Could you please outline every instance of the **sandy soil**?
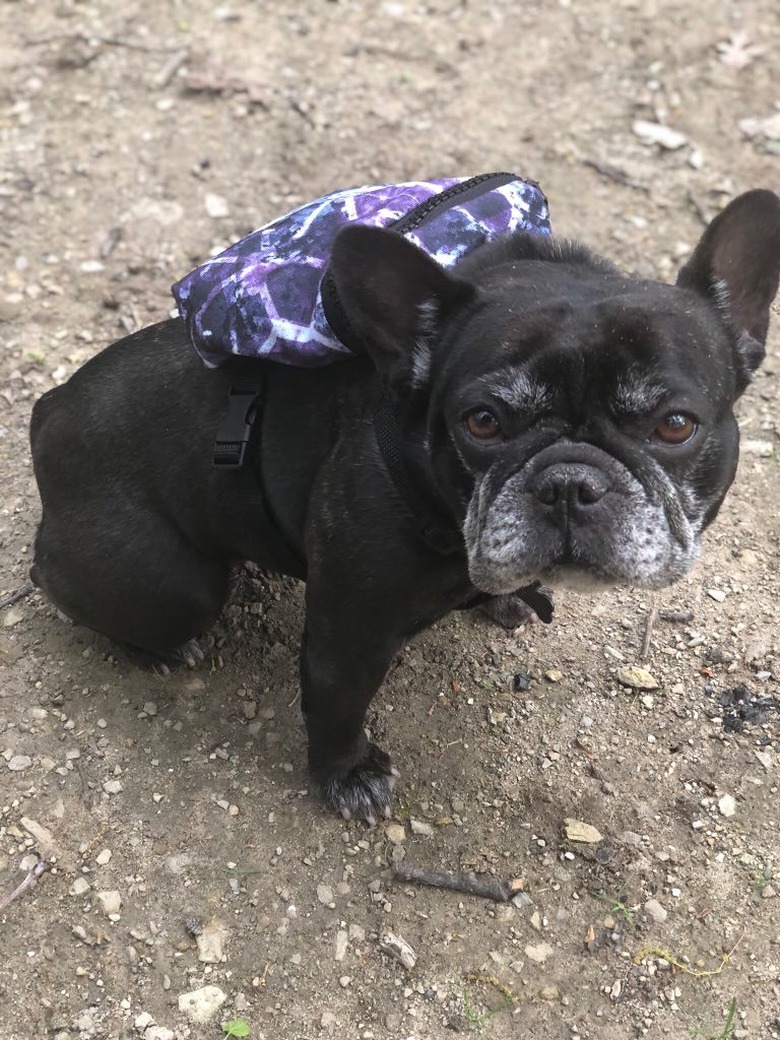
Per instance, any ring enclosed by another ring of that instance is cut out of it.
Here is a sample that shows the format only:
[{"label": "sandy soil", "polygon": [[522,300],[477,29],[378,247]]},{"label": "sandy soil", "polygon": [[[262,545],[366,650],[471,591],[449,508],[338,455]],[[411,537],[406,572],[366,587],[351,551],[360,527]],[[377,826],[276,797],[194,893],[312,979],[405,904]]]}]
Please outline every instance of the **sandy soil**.
[{"label": "sandy soil", "polygon": [[[556,623],[507,634],[468,614],[448,619],[407,649],[378,698],[371,725],[403,771],[393,829],[368,830],[327,816],[307,793],[303,738],[294,704],[302,596],[297,584],[244,572],[217,632],[208,665],[162,678],[134,670],[97,636],[65,625],[36,592],[0,610],[0,897],[13,889],[38,853],[58,866],[0,914],[0,1033],[6,1038],[219,1037],[221,1020],[242,1019],[256,1038],[438,1038],[461,1032],[539,1040],[724,1037],[780,1038],[779,745],[778,680],[778,418],[780,327],[777,310],[767,363],[740,406],[743,452],[739,478],[691,578],[654,599],[641,591],[584,599],[558,594]],[[268,2],[7,0],[0,7],[0,303],[2,380],[0,384],[0,598],[24,585],[39,506],[26,443],[32,400],[113,339],[168,314],[170,283],[203,258],[283,211],[333,188],[377,181],[515,168],[543,183],[558,234],[581,238],[630,271],[670,280],[712,214],[740,189],[778,186],[778,5],[774,2],[622,0]],[[393,882],[390,865],[403,855],[408,863],[524,880],[524,895],[508,905]],[[206,1024],[193,1023],[178,998],[210,985],[225,996]],[[687,138],[673,151],[636,136],[636,119],[666,124]],[[619,685],[617,669],[638,663],[650,671],[659,688],[639,693]],[[418,956],[410,970],[382,950],[387,931],[403,936]],[[563,826],[569,816],[599,828],[596,846],[569,841]],[[646,659],[639,660],[653,604],[658,610]]]}]

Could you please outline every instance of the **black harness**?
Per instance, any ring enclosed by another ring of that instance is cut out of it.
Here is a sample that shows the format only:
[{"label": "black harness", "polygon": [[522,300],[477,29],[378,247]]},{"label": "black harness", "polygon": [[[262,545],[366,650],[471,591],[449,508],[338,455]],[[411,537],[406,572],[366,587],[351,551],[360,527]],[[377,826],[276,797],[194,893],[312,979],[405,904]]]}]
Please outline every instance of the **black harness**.
[{"label": "black harness", "polygon": [[[253,459],[256,480],[254,486],[255,509],[276,533],[278,541],[273,550],[276,558],[284,561],[283,571],[305,579],[307,563],[286,536],[270,505],[259,460],[260,451],[251,451],[259,431],[265,385],[264,365],[254,365],[230,387],[225,414],[217,430],[213,452],[213,464],[219,468],[241,470]],[[385,387],[380,385],[374,399],[374,429],[378,447],[388,472],[398,492],[412,516],[417,536],[431,551],[441,556],[452,556],[464,551],[463,535],[454,524],[449,524],[416,485],[402,452],[403,437],[391,399]],[[516,592],[529,605],[544,623],[552,621],[552,601],[536,581]],[[476,607],[492,598],[488,593],[477,593],[461,606],[461,610]]]}]

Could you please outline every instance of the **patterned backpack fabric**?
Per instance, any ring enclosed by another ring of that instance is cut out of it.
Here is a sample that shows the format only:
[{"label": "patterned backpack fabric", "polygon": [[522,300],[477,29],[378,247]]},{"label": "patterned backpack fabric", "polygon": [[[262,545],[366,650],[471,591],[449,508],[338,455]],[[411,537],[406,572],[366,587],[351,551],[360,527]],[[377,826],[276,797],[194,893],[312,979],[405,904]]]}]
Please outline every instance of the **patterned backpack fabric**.
[{"label": "patterned backpack fabric", "polygon": [[351,222],[386,228],[402,234],[447,269],[480,245],[516,230],[549,235],[550,229],[547,202],[538,185],[508,173],[365,187],[332,193],[278,219],[251,234],[197,268],[173,286],[172,291],[195,348],[206,366],[216,368],[232,355],[263,358],[298,366],[319,366],[351,355],[351,351],[341,342],[327,320],[326,311],[333,314],[335,287],[326,273],[333,241],[340,228]]}]

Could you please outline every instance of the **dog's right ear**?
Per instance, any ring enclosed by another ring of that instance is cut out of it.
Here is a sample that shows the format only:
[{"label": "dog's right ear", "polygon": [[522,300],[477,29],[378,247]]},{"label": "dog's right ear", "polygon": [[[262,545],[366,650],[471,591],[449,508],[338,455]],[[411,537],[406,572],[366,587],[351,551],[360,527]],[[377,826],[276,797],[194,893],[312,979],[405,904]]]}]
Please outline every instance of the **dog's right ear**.
[{"label": "dog's right ear", "polygon": [[708,298],[721,312],[732,327],[736,336],[738,392],[742,392],[764,357],[771,305],[777,291],[780,278],[780,199],[773,191],[757,189],[738,196],[709,224],[691,257],[679,273],[676,285],[694,290]]},{"label": "dog's right ear", "polygon": [[473,298],[475,290],[469,283],[448,273],[427,254],[396,232],[362,225],[352,225],[343,229],[334,240],[329,272],[335,286],[338,303],[331,324],[346,320],[346,339],[351,343],[357,340],[373,360],[379,372],[397,389],[422,385],[430,363],[429,343],[438,333],[448,316]]}]

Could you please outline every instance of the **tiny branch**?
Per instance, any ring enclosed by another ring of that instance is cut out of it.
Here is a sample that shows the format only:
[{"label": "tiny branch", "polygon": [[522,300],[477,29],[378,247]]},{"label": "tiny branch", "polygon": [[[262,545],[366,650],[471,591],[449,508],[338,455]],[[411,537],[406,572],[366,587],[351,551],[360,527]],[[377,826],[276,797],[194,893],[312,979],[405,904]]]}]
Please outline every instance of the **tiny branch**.
[{"label": "tiny branch", "polygon": [[483,878],[470,874],[458,874],[407,865],[403,863],[393,865],[394,875],[397,880],[440,888],[501,902],[507,902],[524,887],[523,879],[517,878],[507,881],[499,881],[492,878]]},{"label": "tiny branch", "polygon": [[0,913],[4,910],[15,900],[21,896],[28,890],[35,886],[40,876],[51,869],[51,865],[44,860],[40,860],[28,872],[26,876],[18,886],[8,895],[4,897],[0,897]]}]

